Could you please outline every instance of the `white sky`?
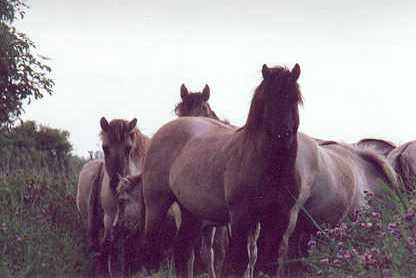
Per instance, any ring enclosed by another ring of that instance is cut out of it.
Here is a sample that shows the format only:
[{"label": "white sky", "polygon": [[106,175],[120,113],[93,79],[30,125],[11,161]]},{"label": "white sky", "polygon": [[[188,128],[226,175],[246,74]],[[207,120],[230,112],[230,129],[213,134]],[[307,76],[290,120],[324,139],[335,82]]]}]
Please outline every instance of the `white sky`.
[{"label": "white sky", "polygon": [[352,142],[363,137],[380,137],[400,143],[416,138],[415,112],[416,88],[414,81],[416,58],[416,1],[399,0],[297,1],[228,1],[213,0],[209,1],[181,0],[177,1],[93,0],[40,0],[28,2],[31,7],[25,19],[17,25],[20,30],[26,32],[37,45],[40,53],[50,57],[56,84],[55,93],[26,107],[25,119],[32,119],[44,124],[70,131],[76,154],[86,156],[88,150],[99,149],[99,118],[104,115],[108,118],[138,118],[139,126],[144,133],[151,135],[164,123],[174,118],[173,108],[179,100],[179,86],[184,82],[190,90],[201,90],[206,82],[211,88],[211,106],[219,116],[239,125],[244,124],[253,91],[260,81],[262,64],[293,66],[297,61],[302,67],[300,82],[305,104],[301,111],[301,131],[315,137]]}]

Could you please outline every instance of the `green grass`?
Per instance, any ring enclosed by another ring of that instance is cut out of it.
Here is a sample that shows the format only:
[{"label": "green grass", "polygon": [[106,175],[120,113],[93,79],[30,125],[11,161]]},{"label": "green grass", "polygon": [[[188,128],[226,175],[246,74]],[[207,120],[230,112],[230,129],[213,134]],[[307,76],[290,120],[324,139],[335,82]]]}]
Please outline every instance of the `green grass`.
[{"label": "green grass", "polygon": [[63,174],[47,173],[35,169],[17,170],[0,175],[0,277],[33,277],[56,276],[78,276],[87,271],[89,262],[87,257],[84,236],[84,231],[78,215],[75,202],[76,186],[76,175],[68,176]]},{"label": "green grass", "polygon": [[[76,186],[79,172],[84,161],[68,154],[59,154],[55,151],[35,149],[36,144],[30,144],[25,141],[30,136],[22,135],[20,141],[0,136],[0,277],[76,277],[85,276],[90,268],[90,259],[86,251],[85,232],[77,211],[75,202]],[[310,256],[304,260],[308,266],[310,276],[331,277],[415,277],[416,261],[416,195],[389,191],[386,185],[387,195],[382,199],[368,195],[369,207],[360,211],[356,219],[349,220],[335,227],[320,227],[320,233],[313,238]],[[173,263],[166,263],[160,272],[150,277],[175,277]]]}]

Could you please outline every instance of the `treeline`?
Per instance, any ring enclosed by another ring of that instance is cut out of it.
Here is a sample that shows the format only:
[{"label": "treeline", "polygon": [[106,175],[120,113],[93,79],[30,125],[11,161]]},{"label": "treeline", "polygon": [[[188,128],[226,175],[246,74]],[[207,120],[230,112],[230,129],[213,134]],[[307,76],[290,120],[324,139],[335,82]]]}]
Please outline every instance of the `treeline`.
[{"label": "treeline", "polygon": [[10,129],[4,128],[0,130],[0,173],[2,176],[10,174],[17,170],[21,171],[23,170],[43,174],[43,173],[63,175],[69,177],[77,174],[84,161],[82,159],[71,154],[72,146],[69,140],[69,132],[37,124],[33,121],[26,121],[15,127]]}]

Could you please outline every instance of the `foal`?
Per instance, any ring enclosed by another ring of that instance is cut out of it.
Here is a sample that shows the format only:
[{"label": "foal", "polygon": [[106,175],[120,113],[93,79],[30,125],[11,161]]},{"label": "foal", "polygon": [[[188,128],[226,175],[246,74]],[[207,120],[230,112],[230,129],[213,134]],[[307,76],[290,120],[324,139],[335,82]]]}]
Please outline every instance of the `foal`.
[{"label": "foal", "polygon": [[[119,180],[119,176],[137,174],[141,172],[144,155],[146,151],[149,139],[140,132],[136,127],[137,120],[135,119],[129,122],[124,120],[113,120],[109,123],[104,117],[100,119],[102,147],[104,152],[104,161],[94,160],[87,163],[83,168],[80,174],[77,195],[77,205],[82,217],[87,220],[89,247],[100,254],[97,258],[97,267],[103,276],[106,272],[106,266],[109,255],[113,255],[111,251],[114,238],[114,223],[118,210],[118,204],[116,196],[116,190]],[[99,237],[101,226],[104,226],[102,239]],[[99,214],[102,208],[103,215]]]}]

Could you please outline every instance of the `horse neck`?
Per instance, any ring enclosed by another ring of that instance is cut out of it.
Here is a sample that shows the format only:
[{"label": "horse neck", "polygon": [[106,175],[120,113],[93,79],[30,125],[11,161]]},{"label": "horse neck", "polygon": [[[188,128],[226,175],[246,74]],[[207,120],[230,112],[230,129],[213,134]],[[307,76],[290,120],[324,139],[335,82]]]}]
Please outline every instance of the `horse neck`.
[{"label": "horse neck", "polygon": [[263,115],[264,109],[264,105],[261,100],[254,100],[251,106],[249,114],[245,126],[240,129],[248,141],[252,141],[255,146],[256,144],[256,149],[261,151],[263,155],[271,166],[269,167],[279,168],[279,171],[272,171],[274,172],[289,171],[286,169],[294,169],[294,167],[297,151],[298,144],[297,143],[297,134],[293,135],[295,138],[290,147],[287,147],[287,143],[281,139],[282,135],[277,132],[273,133],[266,130],[266,124]]},{"label": "horse neck", "polygon": [[244,127],[239,131],[242,131],[246,144],[250,144],[257,153],[257,156],[263,160],[264,170],[264,175],[267,180],[267,183],[272,184],[281,183],[282,180],[293,181],[296,174],[295,165],[298,146],[297,137],[289,148],[283,145],[273,138],[273,136],[267,133],[264,129],[260,128],[253,132]]},{"label": "horse neck", "polygon": [[209,118],[210,118],[217,120],[221,120],[219,118],[214,111],[210,109]]},{"label": "horse neck", "polygon": [[136,139],[135,146],[136,144],[135,149],[136,149],[132,154],[130,158],[129,169],[130,175],[135,175],[141,173],[143,166],[144,158],[150,141],[147,137],[143,135]]}]

